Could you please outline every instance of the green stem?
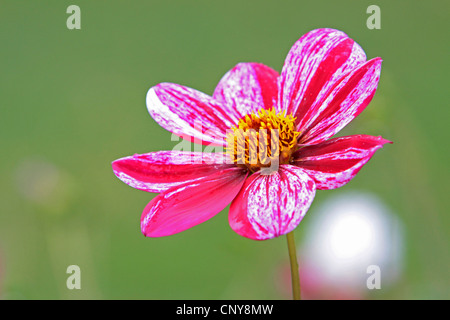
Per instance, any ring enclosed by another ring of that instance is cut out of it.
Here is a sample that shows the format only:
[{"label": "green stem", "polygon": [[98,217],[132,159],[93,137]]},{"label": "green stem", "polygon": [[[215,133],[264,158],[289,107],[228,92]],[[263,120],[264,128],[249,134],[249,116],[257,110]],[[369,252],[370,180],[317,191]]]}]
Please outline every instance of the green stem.
[{"label": "green stem", "polygon": [[291,272],[292,286],[293,300],[301,300],[300,285],[299,269],[296,254],[295,242],[294,237],[294,231],[292,231],[286,235],[287,239],[288,248],[290,261]]}]

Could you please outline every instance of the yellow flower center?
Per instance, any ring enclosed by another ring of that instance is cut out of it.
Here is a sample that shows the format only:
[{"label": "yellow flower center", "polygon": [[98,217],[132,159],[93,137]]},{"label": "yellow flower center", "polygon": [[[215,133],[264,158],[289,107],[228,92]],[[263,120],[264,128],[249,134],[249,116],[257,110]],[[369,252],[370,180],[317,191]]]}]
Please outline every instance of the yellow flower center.
[{"label": "yellow flower center", "polygon": [[252,113],[239,120],[238,124],[227,131],[227,143],[226,152],[237,165],[248,168],[251,172],[255,172],[264,167],[269,167],[275,163],[279,164],[286,164],[290,162],[291,156],[297,148],[297,139],[300,133],[296,131],[295,118],[291,115],[287,115],[283,112],[277,113],[273,107],[272,110],[262,109],[256,113]]}]

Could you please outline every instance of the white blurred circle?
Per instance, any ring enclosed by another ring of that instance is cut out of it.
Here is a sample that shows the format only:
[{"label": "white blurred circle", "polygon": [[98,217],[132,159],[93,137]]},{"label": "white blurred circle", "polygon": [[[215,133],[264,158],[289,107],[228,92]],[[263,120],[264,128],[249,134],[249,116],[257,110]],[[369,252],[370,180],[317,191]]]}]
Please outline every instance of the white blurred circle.
[{"label": "white blurred circle", "polygon": [[349,289],[358,290],[366,289],[367,268],[372,265],[380,267],[383,285],[388,285],[397,279],[402,268],[403,250],[403,229],[398,218],[392,213],[379,197],[373,194],[358,192],[346,192],[330,198],[308,213],[311,225],[306,230],[305,238],[301,244],[300,256],[306,269],[313,270],[315,277],[319,277],[320,282],[332,286],[344,286]]}]

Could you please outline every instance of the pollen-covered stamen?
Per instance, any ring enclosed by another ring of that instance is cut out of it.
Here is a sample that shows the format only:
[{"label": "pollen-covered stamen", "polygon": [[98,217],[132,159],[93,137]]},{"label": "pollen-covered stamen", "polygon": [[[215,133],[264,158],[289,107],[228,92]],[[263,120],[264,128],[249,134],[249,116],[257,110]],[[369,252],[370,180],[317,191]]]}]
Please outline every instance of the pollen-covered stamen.
[{"label": "pollen-covered stamen", "polygon": [[291,115],[287,115],[283,112],[277,113],[273,107],[272,110],[262,109],[256,113],[252,113],[239,120],[238,124],[227,131],[227,144],[226,151],[234,163],[247,167],[250,171],[254,172],[258,171],[261,167],[270,167],[273,160],[278,160],[279,165],[289,163],[292,154],[295,150],[297,145],[297,139],[300,133],[296,131],[295,118]]}]

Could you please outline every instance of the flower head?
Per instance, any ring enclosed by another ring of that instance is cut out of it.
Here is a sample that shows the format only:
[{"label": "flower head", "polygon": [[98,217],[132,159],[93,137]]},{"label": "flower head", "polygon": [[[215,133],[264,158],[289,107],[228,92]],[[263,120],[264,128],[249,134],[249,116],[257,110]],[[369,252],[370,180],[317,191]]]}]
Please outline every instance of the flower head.
[{"label": "flower head", "polygon": [[277,114],[275,110],[262,109],[256,114],[250,114],[239,120],[238,124],[232,127],[232,130],[228,130],[226,138],[227,145],[226,146],[227,153],[233,163],[241,164],[251,172],[255,172],[264,167],[269,167],[275,162],[285,164],[289,163],[292,154],[297,148],[297,139],[300,132],[296,131],[295,119],[290,115],[287,116],[281,112]]},{"label": "flower head", "polygon": [[162,83],[150,88],[147,97],[147,106],[150,114],[162,127],[181,137],[207,145],[223,146],[224,153],[205,153],[181,151],[161,151],[127,157],[112,162],[114,173],[124,182],[137,189],[159,193],[145,208],[141,218],[141,229],[145,236],[155,237],[175,234],[208,220],[230,204],[229,221],[231,228],[242,236],[257,240],[270,239],[290,232],[297,227],[311,204],[317,189],[332,189],[342,186],[351,180],[376,151],[389,141],[379,137],[360,135],[331,138],[365,109],[376,91],[381,69],[381,58],[375,58],[368,61],[361,47],[341,31],[330,29],[317,29],[306,34],[294,44],[287,56],[281,74],[261,63],[240,63],[223,76],[211,96],[178,84]]}]

